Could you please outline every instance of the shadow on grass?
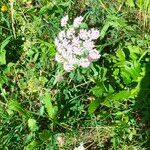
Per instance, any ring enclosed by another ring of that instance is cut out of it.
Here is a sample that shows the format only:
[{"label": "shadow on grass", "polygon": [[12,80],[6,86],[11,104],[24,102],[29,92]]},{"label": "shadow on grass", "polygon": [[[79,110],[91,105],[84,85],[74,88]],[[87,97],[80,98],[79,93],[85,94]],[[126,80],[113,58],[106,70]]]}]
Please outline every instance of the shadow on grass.
[{"label": "shadow on grass", "polygon": [[140,139],[142,143],[142,147],[146,149],[146,150],[150,150],[150,60],[146,65],[146,73],[144,77],[141,82],[140,86],[140,90],[138,94],[138,96],[136,100],[135,106],[135,110],[138,123],[139,123],[139,132],[138,134],[140,135]]}]

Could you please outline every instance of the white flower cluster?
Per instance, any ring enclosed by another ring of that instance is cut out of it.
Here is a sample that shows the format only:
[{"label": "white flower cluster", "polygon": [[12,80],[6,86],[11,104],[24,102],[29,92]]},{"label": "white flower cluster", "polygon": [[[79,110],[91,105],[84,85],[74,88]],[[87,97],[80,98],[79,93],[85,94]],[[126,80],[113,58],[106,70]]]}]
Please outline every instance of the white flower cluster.
[{"label": "white flower cluster", "polygon": [[66,16],[61,19],[61,26],[66,28],[64,30],[60,31],[58,35],[55,40],[55,43],[57,50],[55,57],[55,59],[58,63],[62,63],[63,65],[64,71],[65,69],[68,73],[69,72],[73,70],[78,66],[80,66],[84,68],[86,68],[94,61],[99,59],[100,57],[100,55],[98,51],[96,50],[94,40],[96,40],[99,36],[99,32],[98,30],[93,28],[89,30],[85,29],[81,29],[80,26],[83,20],[83,18],[84,17],[80,16],[74,19],[73,24],[71,27],[70,25],[67,29],[67,23],[69,18],[70,17]]}]

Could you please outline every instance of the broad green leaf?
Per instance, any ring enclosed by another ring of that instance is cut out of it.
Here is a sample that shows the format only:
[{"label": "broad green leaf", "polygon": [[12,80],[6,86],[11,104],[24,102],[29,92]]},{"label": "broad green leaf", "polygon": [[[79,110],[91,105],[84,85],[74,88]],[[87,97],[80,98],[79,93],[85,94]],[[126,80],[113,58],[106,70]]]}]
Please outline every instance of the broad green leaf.
[{"label": "broad green leaf", "polygon": [[47,111],[48,115],[50,119],[55,120],[56,118],[57,113],[58,111],[58,107],[57,106],[53,106],[51,101],[51,97],[50,93],[46,93],[42,98],[42,99],[44,103],[44,105]]},{"label": "broad green leaf", "polygon": [[118,77],[119,73],[119,69],[117,68],[116,68],[113,73],[114,77]]},{"label": "broad green leaf", "polygon": [[122,100],[129,98],[131,94],[129,91],[127,91],[123,90],[125,91],[120,91],[120,92],[113,95],[112,98],[113,101],[116,100],[118,101],[119,99],[119,101]]},{"label": "broad green leaf", "polygon": [[89,114],[93,114],[96,109],[100,106],[101,101],[99,99],[95,99],[97,100],[92,101],[89,106],[88,109]]},{"label": "broad green leaf", "polygon": [[113,107],[113,103],[114,104],[127,99],[130,98],[131,94],[131,92],[123,90],[124,91],[120,91],[120,92],[108,95],[105,99],[101,104],[106,106],[109,107]]},{"label": "broad green leaf", "polygon": [[8,103],[8,108],[11,110],[15,111],[19,113],[25,117],[28,118],[29,116],[28,112],[23,109],[21,105],[21,103],[20,105],[17,101],[13,100]]}]

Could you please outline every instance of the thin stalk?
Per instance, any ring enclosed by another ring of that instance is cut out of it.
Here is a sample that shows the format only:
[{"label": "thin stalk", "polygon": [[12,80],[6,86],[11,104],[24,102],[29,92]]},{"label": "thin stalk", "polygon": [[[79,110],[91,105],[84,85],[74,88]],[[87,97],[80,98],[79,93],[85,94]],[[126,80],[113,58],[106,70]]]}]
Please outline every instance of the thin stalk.
[{"label": "thin stalk", "polygon": [[11,24],[14,38],[16,39],[16,34],[14,24],[15,24],[14,19],[14,0],[9,0],[10,2],[11,16]]}]

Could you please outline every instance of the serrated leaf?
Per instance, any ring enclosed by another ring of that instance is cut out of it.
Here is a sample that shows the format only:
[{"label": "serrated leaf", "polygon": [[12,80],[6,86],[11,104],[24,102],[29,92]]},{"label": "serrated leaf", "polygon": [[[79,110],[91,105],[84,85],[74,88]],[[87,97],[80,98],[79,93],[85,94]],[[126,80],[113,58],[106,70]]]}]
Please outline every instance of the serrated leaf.
[{"label": "serrated leaf", "polygon": [[142,9],[143,7],[144,0],[136,0],[136,3],[139,8]]},{"label": "serrated leaf", "polygon": [[33,133],[34,131],[38,130],[38,128],[37,123],[35,119],[29,119],[28,122],[28,126]]},{"label": "serrated leaf", "polygon": [[91,89],[92,92],[94,96],[99,97],[101,97],[105,91],[105,89],[102,83],[98,85],[97,85]]},{"label": "serrated leaf", "polygon": [[126,59],[125,58],[125,54],[122,49],[118,49],[120,50],[117,50],[116,55],[117,56],[119,61],[125,61]]},{"label": "serrated leaf", "polygon": [[130,74],[130,71],[125,69],[121,69],[121,73],[120,74],[123,79],[123,80],[125,84],[130,84],[132,81]]},{"label": "serrated leaf", "polygon": [[142,49],[140,47],[136,46],[133,46],[131,45],[127,47],[130,53],[130,58],[133,60],[137,60],[139,56],[137,56],[142,54]]},{"label": "serrated leaf", "polygon": [[47,130],[43,130],[42,133],[39,134],[40,139],[43,141],[44,141],[48,140],[51,136],[52,135],[51,131]]}]

